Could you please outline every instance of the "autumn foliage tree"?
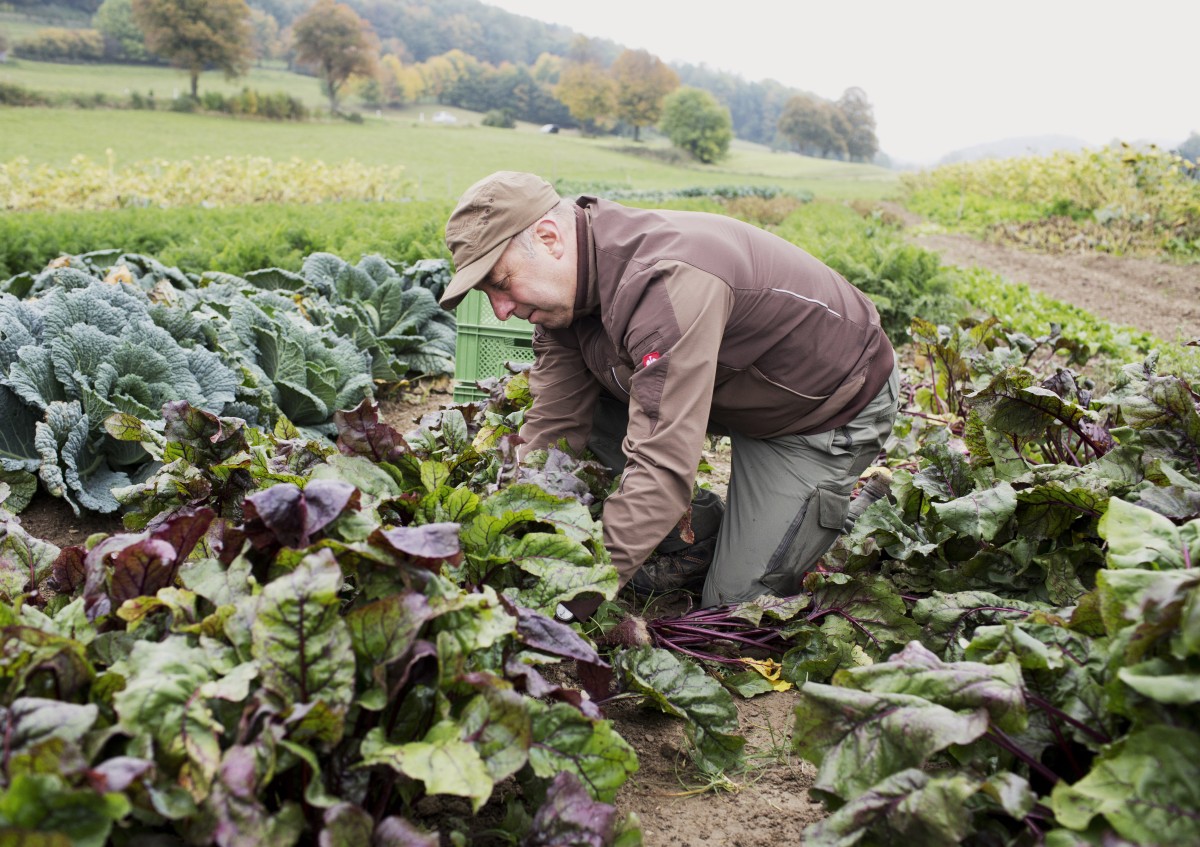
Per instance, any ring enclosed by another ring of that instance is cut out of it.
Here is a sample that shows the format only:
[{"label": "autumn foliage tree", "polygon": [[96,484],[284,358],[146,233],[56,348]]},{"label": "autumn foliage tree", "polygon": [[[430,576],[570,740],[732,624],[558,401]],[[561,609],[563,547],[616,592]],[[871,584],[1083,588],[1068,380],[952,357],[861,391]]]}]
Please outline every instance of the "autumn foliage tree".
[{"label": "autumn foliage tree", "polygon": [[658,58],[644,50],[625,50],[613,63],[611,73],[616,85],[616,116],[634,128],[634,140],[638,141],[640,127],[655,125],[661,117],[664,98],[679,86],[679,76]]},{"label": "autumn foliage tree", "polygon": [[616,84],[603,67],[594,62],[568,62],[561,72],[554,94],[568,109],[572,117],[580,122],[585,133],[592,134],[611,125],[616,109]]},{"label": "autumn foliage tree", "polygon": [[146,50],[190,74],[191,97],[197,98],[199,74],[210,68],[222,69],[228,79],[241,76],[249,69],[253,54],[249,7],[244,0],[133,0],[132,9],[134,20],[144,33]]},{"label": "autumn foliage tree", "polygon": [[293,42],[299,63],[314,67],[325,84],[332,112],[338,112],[338,96],[346,82],[354,75],[373,76],[376,72],[379,43],[372,26],[347,5],[329,0],[318,0],[293,26]]}]

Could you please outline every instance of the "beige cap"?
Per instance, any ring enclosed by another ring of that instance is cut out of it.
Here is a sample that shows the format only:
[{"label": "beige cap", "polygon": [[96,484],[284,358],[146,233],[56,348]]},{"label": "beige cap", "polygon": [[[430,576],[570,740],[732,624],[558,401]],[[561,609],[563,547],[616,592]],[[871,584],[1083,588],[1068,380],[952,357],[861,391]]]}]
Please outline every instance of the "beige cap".
[{"label": "beige cap", "polygon": [[484,178],[466,190],[446,224],[445,241],[452,255],[456,273],[439,301],[444,309],[453,309],[469,291],[484,281],[513,237],[536,222],[560,200],[559,196],[550,183],[534,174],[510,171],[501,171]]}]

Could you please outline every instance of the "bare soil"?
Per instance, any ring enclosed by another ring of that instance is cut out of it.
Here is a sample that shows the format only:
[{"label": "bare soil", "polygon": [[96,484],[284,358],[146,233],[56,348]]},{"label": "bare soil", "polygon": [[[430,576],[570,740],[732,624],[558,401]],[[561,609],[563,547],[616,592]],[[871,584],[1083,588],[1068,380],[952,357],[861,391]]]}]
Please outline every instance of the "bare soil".
[{"label": "bare soil", "polygon": [[985,242],[965,235],[947,234],[926,234],[913,239],[924,248],[940,253],[945,264],[984,267],[1001,275],[1011,282],[1027,284],[1030,288],[1059,301],[1070,303],[1114,324],[1134,327],[1168,341],[1189,341],[1200,337],[1200,265],[1182,265],[1101,253],[1038,253],[1004,244]]},{"label": "bare soil", "polygon": [[1191,341],[1200,337],[1200,264],[1181,264],[1088,251],[1046,253],[960,234],[923,232],[919,227],[923,219],[895,203],[881,203],[884,212],[912,229],[911,241],[942,256],[943,264],[986,268],[1013,283],[1024,283],[1031,289],[1056,300],[1069,303],[1116,325],[1132,327],[1169,341]]}]

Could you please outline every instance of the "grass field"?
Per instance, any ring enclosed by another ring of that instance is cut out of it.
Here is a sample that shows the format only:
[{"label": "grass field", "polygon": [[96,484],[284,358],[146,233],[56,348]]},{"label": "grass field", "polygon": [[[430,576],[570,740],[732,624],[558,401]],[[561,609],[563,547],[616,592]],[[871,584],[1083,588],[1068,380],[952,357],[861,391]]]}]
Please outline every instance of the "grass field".
[{"label": "grass field", "polygon": [[[0,80],[47,93],[89,93],[98,92],[117,97],[127,96],[134,91],[144,95],[151,92],[162,102],[189,91],[190,79],[186,73],[172,68],[154,66],[77,64],[42,62],[20,59],[11,59],[0,67]],[[284,68],[254,67],[243,77],[227,81],[221,72],[211,71],[200,75],[199,92],[215,91],[225,94],[236,93],[247,87],[263,92],[283,92],[300,100],[311,108],[327,106],[327,98],[322,94],[319,81],[315,78],[289,72]]]},{"label": "grass field", "polygon": [[[444,107],[429,103],[368,115],[362,125],[334,119],[287,123],[206,115],[103,109],[0,108],[0,162],[22,156],[34,162],[62,166],[79,154],[103,162],[110,148],[119,163],[156,158],[174,159],[205,155],[265,155],[275,158],[296,157],[334,162],[352,159],[371,165],[403,165],[414,184],[416,199],[452,199],[479,177],[498,169],[529,170],[555,180],[649,189],[736,184],[777,186],[823,197],[878,199],[893,193],[897,174],[874,166],[816,159],[736,141],[729,158],[716,166],[678,165],[626,151],[634,146],[629,139],[584,138],[570,131],[548,136],[527,123],[510,130],[482,127],[479,114],[446,107],[459,120],[455,125],[434,124],[430,118]],[[0,79],[39,91],[103,92],[120,96],[135,90],[169,100],[173,90],[186,88],[186,77],[171,69],[112,65],[90,66],[25,61],[0,66]],[[234,92],[246,85],[265,91],[284,91],[313,105],[324,103],[316,80],[273,69],[257,69],[245,78],[230,83],[214,72],[201,77],[201,89]],[[645,151],[668,146],[659,138],[636,146]]]}]

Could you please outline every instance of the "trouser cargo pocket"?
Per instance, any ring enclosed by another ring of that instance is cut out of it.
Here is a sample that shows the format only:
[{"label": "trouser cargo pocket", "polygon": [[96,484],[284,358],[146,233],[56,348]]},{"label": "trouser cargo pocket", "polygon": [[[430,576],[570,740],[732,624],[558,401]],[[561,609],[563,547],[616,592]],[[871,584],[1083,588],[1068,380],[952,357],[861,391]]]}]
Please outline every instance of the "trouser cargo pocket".
[{"label": "trouser cargo pocket", "polygon": [[760,581],[778,596],[791,596],[799,593],[803,578],[834,543],[843,530],[849,506],[849,498],[844,494],[824,488],[817,488],[806,502],[785,534],[778,548],[768,564],[767,571]]}]

